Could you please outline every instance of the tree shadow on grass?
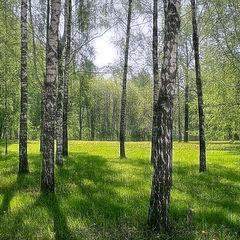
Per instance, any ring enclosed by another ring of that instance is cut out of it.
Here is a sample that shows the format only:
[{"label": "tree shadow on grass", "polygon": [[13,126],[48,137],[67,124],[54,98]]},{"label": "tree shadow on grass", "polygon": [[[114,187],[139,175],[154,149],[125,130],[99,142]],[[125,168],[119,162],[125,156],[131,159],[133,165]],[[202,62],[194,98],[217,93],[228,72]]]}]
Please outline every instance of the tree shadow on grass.
[{"label": "tree shadow on grass", "polygon": [[58,199],[55,193],[50,193],[44,194],[46,193],[41,193],[41,194],[36,201],[34,205],[34,206],[43,207],[47,210],[48,214],[52,217],[53,221],[54,230],[55,238],[53,239],[60,240],[71,239],[75,239],[69,228],[67,224],[67,219],[65,215],[63,213],[60,207]]},{"label": "tree shadow on grass", "polygon": [[[194,226],[201,224],[201,223],[207,227],[211,227],[221,229],[223,226],[231,232],[238,232],[240,238],[239,225],[240,220],[239,216],[240,208],[240,203],[239,199],[240,195],[239,185],[235,184],[240,182],[240,175],[234,169],[215,164],[210,167],[209,168],[206,173],[199,174],[197,171],[189,173],[189,166],[180,166],[175,171],[175,176],[173,190],[182,193],[188,198],[181,203],[172,201],[172,215],[176,220],[181,218],[188,217],[189,210],[195,206],[198,208],[196,212],[191,212],[192,216],[191,221]],[[192,168],[198,169],[198,165],[193,165]]]},{"label": "tree shadow on grass", "polygon": [[221,142],[219,143],[208,143],[207,151],[214,151],[219,152],[219,151],[223,152],[221,151],[228,153],[230,155],[240,155],[240,142],[230,143],[232,142],[221,143]]},{"label": "tree shadow on grass", "polygon": [[14,195],[17,190],[21,190],[22,185],[24,181],[26,175],[22,174],[24,175],[19,175],[17,176],[17,180],[13,183],[6,187],[1,187],[0,189],[0,193],[4,195],[3,198],[0,208],[0,213],[4,214],[8,212],[10,207],[10,203]]},{"label": "tree shadow on grass", "polygon": [[[107,159],[97,156],[80,153],[72,153],[67,160],[69,162],[65,164],[64,167],[57,170],[57,174],[59,177],[57,180],[57,191],[59,190],[65,195],[73,194],[78,193],[80,197],[72,199],[71,204],[78,209],[81,209],[81,214],[84,215],[89,216],[89,214],[96,214],[96,210],[100,214],[105,214],[106,217],[112,216],[111,209],[113,210],[120,211],[118,201],[114,204],[114,200],[117,200],[117,196],[116,192],[114,191],[114,187],[121,185],[121,183],[115,179],[117,172],[109,168],[107,164]],[[66,185],[66,179],[68,183]],[[107,197],[111,196],[111,198]]]},{"label": "tree shadow on grass", "polygon": [[[86,233],[86,227],[80,228],[84,237],[81,239],[98,239],[99,235],[103,234],[108,239],[104,234],[110,234],[113,239],[127,239],[128,232],[127,229],[134,229],[133,234],[137,233],[142,233],[143,231],[140,221],[145,223],[147,214],[147,207],[145,210],[145,203],[149,199],[150,193],[141,187],[142,185],[147,184],[144,180],[144,173],[140,171],[137,174],[134,169],[126,170],[131,172],[125,173],[123,169],[128,165],[132,168],[129,164],[119,160],[118,163],[115,159],[113,164],[110,159],[104,158],[100,156],[89,155],[84,153],[72,153],[64,163],[64,168],[56,168],[56,191],[58,195],[67,206],[67,210],[69,218],[77,218],[83,220],[83,225],[87,226],[88,233]],[[92,238],[91,234],[95,235]]]}]

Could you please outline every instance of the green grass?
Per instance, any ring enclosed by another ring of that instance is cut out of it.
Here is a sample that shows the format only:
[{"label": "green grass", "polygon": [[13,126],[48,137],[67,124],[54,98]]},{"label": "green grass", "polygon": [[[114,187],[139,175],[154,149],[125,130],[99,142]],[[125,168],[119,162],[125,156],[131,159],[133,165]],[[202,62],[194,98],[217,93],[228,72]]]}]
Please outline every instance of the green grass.
[{"label": "green grass", "polygon": [[43,195],[39,192],[41,165],[41,157],[38,150],[39,142],[29,142],[29,161],[31,174],[23,176],[18,176],[18,144],[9,144],[9,154],[5,157],[3,142],[0,146],[0,239],[120,239],[216,239],[229,240],[240,239],[240,143],[217,142],[208,144],[207,156],[208,160],[206,173],[198,174],[198,145],[194,143],[174,143],[173,175],[173,185],[171,193],[171,232],[167,235],[150,232],[146,225],[146,221],[148,209],[151,184],[152,168],[150,164],[150,142],[136,143],[127,143],[126,147],[128,159],[120,160],[118,156],[118,142],[88,142],[70,141],[70,156],[64,160],[64,168],[56,167],[55,173],[56,181],[56,194]]}]

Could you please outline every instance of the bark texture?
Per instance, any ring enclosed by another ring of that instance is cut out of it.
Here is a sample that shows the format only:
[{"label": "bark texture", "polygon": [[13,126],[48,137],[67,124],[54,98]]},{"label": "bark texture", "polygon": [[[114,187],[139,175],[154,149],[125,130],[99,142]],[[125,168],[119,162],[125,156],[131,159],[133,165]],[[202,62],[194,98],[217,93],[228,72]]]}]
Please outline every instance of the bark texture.
[{"label": "bark texture", "polygon": [[90,111],[91,111],[91,141],[94,141],[95,137],[95,109],[92,107]]},{"label": "bark texture", "polygon": [[27,0],[22,0],[21,7],[21,104],[20,123],[19,144],[19,174],[25,174],[29,172],[28,162],[27,149],[27,123],[28,103],[28,89],[27,68],[27,56],[28,46],[27,25],[27,11],[28,7]]},{"label": "bark texture", "polygon": [[57,54],[57,50],[58,30],[60,14],[61,0],[51,0],[51,16],[50,27],[48,35],[48,47],[46,68],[47,68],[46,76],[44,84],[45,86],[44,117],[44,121],[43,126],[44,130],[43,135],[43,144],[44,142],[43,151],[42,169],[41,182],[41,190],[44,192],[54,192],[54,114],[54,108],[56,100],[56,96],[54,94],[56,87],[56,76]]},{"label": "bark texture", "polygon": [[67,31],[67,37],[66,54],[65,63],[64,82],[64,90],[63,109],[63,156],[68,156],[68,122],[67,124],[68,118],[68,88],[69,72],[70,60],[71,40],[71,29],[72,9],[72,2],[73,1],[69,0],[68,7],[68,12]]},{"label": "bark texture", "polygon": [[8,32],[7,15],[7,3],[5,0],[4,11],[5,31],[5,41],[4,56],[4,60],[5,64],[4,69],[4,106],[4,117],[5,129],[4,127],[5,133],[5,155],[9,154],[8,153],[8,101],[7,101],[8,96],[8,92],[7,75],[8,71],[7,66],[8,66],[7,55],[7,48]]},{"label": "bark texture", "polygon": [[[33,55],[34,71],[35,78],[39,85],[41,90],[41,97],[42,95],[41,102],[41,115],[40,132],[41,130],[40,137],[40,152],[42,152],[43,140],[43,133],[42,135],[43,129],[43,108],[44,106],[43,101],[44,95],[43,97],[44,91],[44,87],[42,83],[39,78],[38,74],[37,61],[37,50],[35,37],[35,33],[33,20],[32,11],[32,5],[31,0],[29,0],[29,12],[31,28],[32,36]],[[43,77],[45,78],[45,73]],[[49,21],[48,19],[47,21]]]},{"label": "bark texture", "polygon": [[132,0],[129,0],[128,14],[127,27],[126,39],[125,52],[124,69],[122,87],[121,107],[120,127],[120,158],[126,158],[125,147],[126,125],[125,121],[126,111],[126,89],[127,83],[128,63],[128,56],[129,50],[130,32],[131,26],[132,6]]},{"label": "bark texture", "polygon": [[80,105],[79,110],[79,140],[82,140],[82,129],[83,125],[82,127],[83,117],[83,109]]},{"label": "bark texture", "polygon": [[165,20],[163,60],[161,75],[161,83],[157,105],[157,112],[156,121],[157,125],[156,138],[156,144],[153,151],[153,165],[154,169],[153,173],[152,186],[149,211],[148,216],[148,224],[152,229],[159,230],[168,230],[169,220],[169,214],[170,192],[172,181],[172,137],[173,115],[173,107],[175,87],[175,83],[177,71],[177,60],[178,38],[180,23],[179,9],[180,7],[180,0],[163,0],[164,8]]},{"label": "bark texture", "polygon": [[182,140],[182,130],[181,125],[182,127],[181,120],[181,103],[180,88],[180,76],[178,79],[177,96],[178,94],[178,139],[179,137],[178,141],[181,142]]},{"label": "bark texture", "polygon": [[8,100],[7,102],[8,94],[7,77],[7,67],[6,52],[5,55],[5,62],[4,79],[4,87],[5,95],[4,93],[5,98],[4,103],[4,113],[5,129],[5,155],[9,154],[8,153]]},{"label": "bark texture", "polygon": [[43,125],[44,119],[43,121],[44,117],[44,85],[41,90],[41,116],[40,131],[40,152],[43,152],[43,144],[44,146],[43,139]]},{"label": "bark texture", "polygon": [[58,45],[58,91],[57,100],[56,121],[56,164],[60,166],[64,165],[63,164],[63,93],[64,89],[63,72],[63,52],[65,47],[66,41],[66,34],[68,15],[68,9],[69,11],[68,5],[69,1],[65,0],[64,15],[64,32],[62,38],[59,40]]},{"label": "bark texture", "polygon": [[193,36],[193,44],[195,60],[196,81],[197,88],[198,102],[199,122],[199,132],[200,148],[200,152],[199,163],[200,161],[199,168],[199,172],[205,172],[206,170],[206,152],[205,139],[204,120],[203,97],[202,86],[201,73],[200,68],[199,47],[199,43],[198,30],[196,18],[196,9],[195,0],[191,0],[192,16]]},{"label": "bark texture", "polygon": [[188,142],[189,140],[189,133],[188,135],[189,127],[189,90],[188,75],[186,76],[185,91],[185,106],[184,113],[185,111],[184,116],[184,142]]},{"label": "bark texture", "polygon": [[[40,151],[43,152],[44,142],[43,143],[44,136],[43,138],[44,132],[44,115],[45,97],[45,84],[44,84],[41,90],[42,99],[41,100],[41,127],[40,144]],[[50,20],[50,0],[47,0],[47,5],[46,28],[46,63],[47,63],[48,53],[49,39],[48,35],[49,37]],[[46,78],[46,74],[44,76],[44,82]],[[46,65],[46,71],[47,73],[47,64]]]},{"label": "bark texture", "polygon": [[59,42],[58,51],[58,90],[57,101],[56,120],[56,164],[60,166],[64,165],[63,164],[63,93],[64,87],[63,82],[63,78],[62,53],[62,45],[61,47]]},{"label": "bark texture", "polygon": [[154,83],[153,102],[153,116],[152,135],[152,145],[151,162],[153,165],[153,153],[156,143],[156,135],[157,127],[156,123],[157,107],[158,96],[159,82],[159,75],[158,56],[158,0],[154,0],[153,3],[153,49],[153,73]]}]

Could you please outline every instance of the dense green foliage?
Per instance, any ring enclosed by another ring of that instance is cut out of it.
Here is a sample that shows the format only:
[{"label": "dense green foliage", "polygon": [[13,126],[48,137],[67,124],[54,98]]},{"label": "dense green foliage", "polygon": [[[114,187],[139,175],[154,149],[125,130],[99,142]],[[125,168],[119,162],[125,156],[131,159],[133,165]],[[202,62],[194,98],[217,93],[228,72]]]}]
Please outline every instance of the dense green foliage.
[{"label": "dense green foliage", "polygon": [[[124,46],[122,36],[123,22],[126,21],[126,7],[124,2],[120,1],[113,5],[111,1],[100,1],[87,0],[74,6],[72,25],[73,32],[71,56],[71,65],[69,87],[69,111],[68,126],[70,139],[80,139],[80,129],[79,116],[81,107],[82,131],[81,138],[85,140],[115,140],[119,138],[120,105],[122,73],[122,60],[120,56],[118,62],[103,69],[98,69],[94,64],[95,51],[93,43],[106,29],[111,28],[118,32],[114,41],[122,54]],[[229,1],[225,0],[218,1],[214,0],[208,1],[203,0],[198,3],[198,18],[201,52],[201,62],[206,125],[206,136],[208,140],[227,139],[237,140],[239,136],[239,81],[240,77],[239,54],[239,38],[240,32],[239,25],[239,5],[238,0]],[[133,4],[133,17],[132,37],[130,43],[129,79],[127,89],[127,112],[126,119],[127,129],[126,134],[127,140],[149,140],[151,136],[152,102],[153,86],[151,64],[151,28],[150,24],[152,16],[147,3],[143,0]],[[18,139],[19,125],[20,79],[20,36],[19,1],[7,0],[5,5],[3,0],[0,7],[0,64],[6,67],[6,73],[4,67],[0,68],[0,138],[4,138],[6,121],[8,124],[8,134],[11,139]],[[197,139],[198,135],[197,99],[192,44],[192,37],[191,14],[189,2],[183,2],[181,13],[181,32],[179,48],[179,72],[180,98],[176,98],[174,125],[174,138],[178,140],[178,113],[177,108],[180,103],[180,125],[182,133],[184,128],[184,94],[187,77],[189,84],[189,129],[190,139]],[[32,1],[33,25],[35,34],[37,61],[37,78],[33,63],[32,28],[29,18],[29,61],[28,65],[29,93],[29,109],[28,132],[29,139],[39,139],[41,118],[41,86],[39,82],[43,82],[45,67],[45,39],[46,17],[46,2]],[[160,59],[162,54],[162,32],[159,37]],[[163,21],[161,5],[159,15],[160,27]],[[5,91],[7,99],[8,111],[5,111]],[[6,89],[4,84],[5,78],[7,82]],[[186,65],[188,60],[188,70]]]},{"label": "dense green foliage", "polygon": [[171,230],[168,236],[151,232],[146,228],[146,219],[149,203],[152,169],[150,162],[150,142],[136,143],[127,143],[126,148],[128,159],[119,161],[118,142],[96,142],[70,141],[70,156],[64,160],[64,168],[56,167],[56,195],[40,195],[39,188],[41,159],[38,142],[29,142],[29,160],[31,175],[17,176],[18,152],[16,143],[12,143],[9,147],[9,156],[3,156],[4,146],[0,144],[0,214],[0,239],[54,239],[84,239],[200,239],[237,240],[240,236],[239,228],[240,184],[240,170],[239,166],[240,148],[240,143],[218,142],[209,142],[207,147],[208,153],[208,171],[203,174],[198,173],[198,144],[193,142],[188,144],[174,143],[173,178],[173,183],[171,199]]}]

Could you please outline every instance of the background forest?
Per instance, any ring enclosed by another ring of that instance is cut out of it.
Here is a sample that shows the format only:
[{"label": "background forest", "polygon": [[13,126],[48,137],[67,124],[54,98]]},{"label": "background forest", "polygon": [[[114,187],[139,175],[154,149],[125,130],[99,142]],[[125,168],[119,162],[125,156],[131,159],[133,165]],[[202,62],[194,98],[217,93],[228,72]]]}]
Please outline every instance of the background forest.
[{"label": "background forest", "polygon": [[[73,5],[72,20],[72,34],[71,57],[69,75],[68,139],[83,140],[119,140],[121,92],[125,21],[127,13],[127,3],[119,1],[89,1],[75,1]],[[230,1],[213,1],[198,1],[198,19],[200,42],[201,64],[204,103],[206,123],[205,127],[207,140],[239,140],[239,100],[240,82],[239,47],[240,33],[239,4],[238,0]],[[151,139],[152,119],[152,99],[153,85],[152,76],[151,37],[152,11],[151,3],[143,1],[133,2],[133,16],[131,32],[129,55],[129,69],[126,116],[126,141],[145,141]],[[20,21],[19,17],[20,1],[1,1],[0,14],[0,59],[1,63],[0,76],[0,139],[4,139],[7,130],[10,140],[18,139],[19,130],[20,108]],[[183,0],[181,10],[181,21],[178,74],[174,109],[174,140],[183,140],[186,129],[185,119],[189,117],[189,140],[198,140],[198,119],[197,100],[192,42],[191,10],[188,2]],[[29,106],[28,129],[28,138],[32,140],[40,139],[41,117],[41,89],[44,77],[46,33],[46,1],[33,1],[29,16],[28,33],[29,40],[28,61]],[[111,37],[119,52],[119,60],[109,66],[100,69],[94,65],[95,52],[94,40],[110,29],[116,33]],[[159,26],[163,28],[162,7],[160,3],[159,12],[160,17]],[[160,42],[163,37],[163,33],[160,29],[159,34]],[[63,11],[60,26],[63,30]],[[34,50],[36,55],[36,66],[34,66]],[[161,59],[162,44],[160,43],[160,54],[159,59]],[[33,45],[33,35],[35,39],[35,51]]]},{"label": "background forest", "polygon": [[[0,0],[0,239],[119,239],[154,240],[159,239],[188,240],[197,239],[239,240],[240,235],[239,227],[240,197],[239,152],[240,56],[240,0],[166,0],[140,1],[130,0]],[[110,37],[111,42],[99,41]]]}]

